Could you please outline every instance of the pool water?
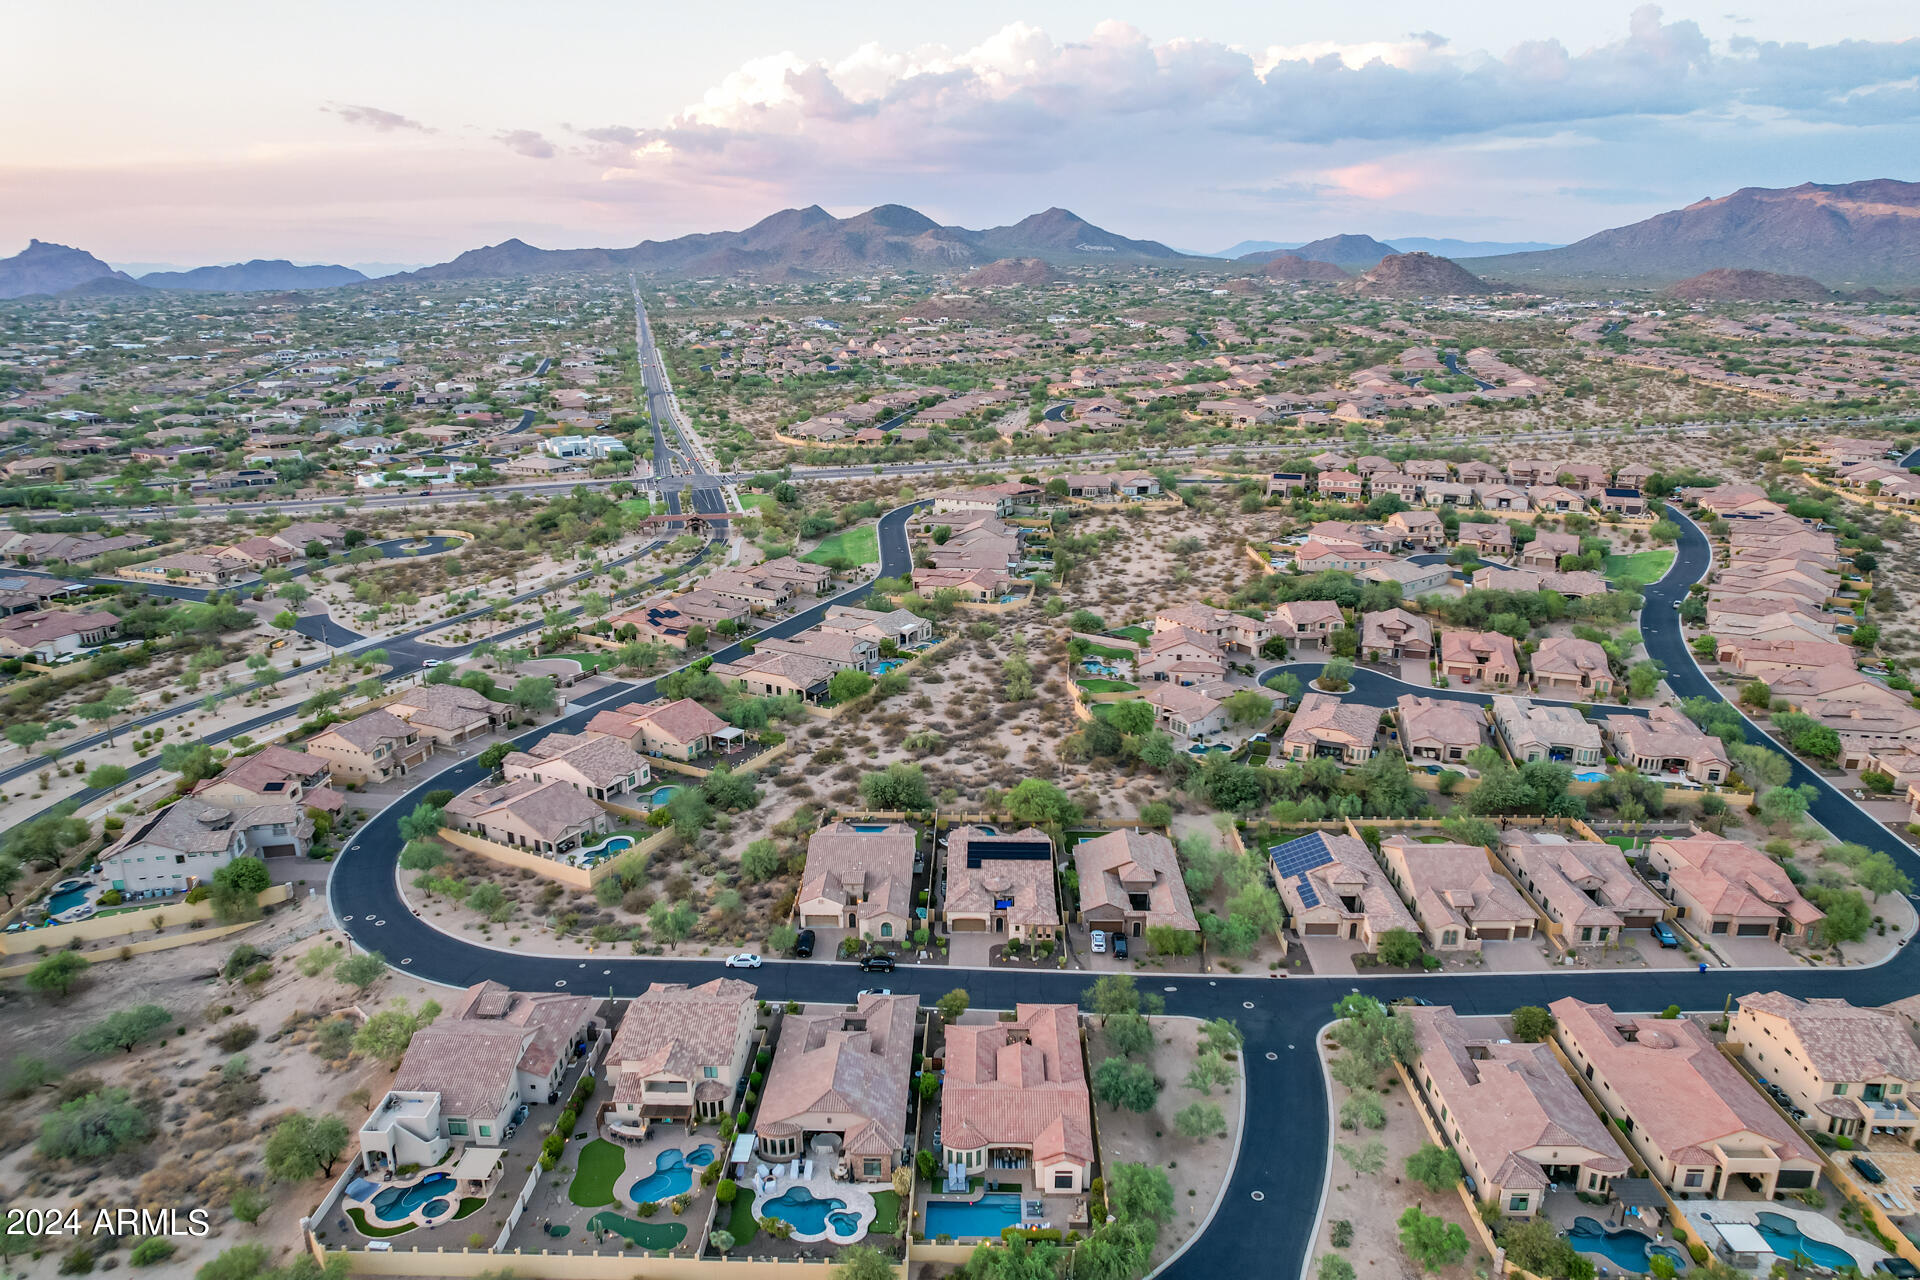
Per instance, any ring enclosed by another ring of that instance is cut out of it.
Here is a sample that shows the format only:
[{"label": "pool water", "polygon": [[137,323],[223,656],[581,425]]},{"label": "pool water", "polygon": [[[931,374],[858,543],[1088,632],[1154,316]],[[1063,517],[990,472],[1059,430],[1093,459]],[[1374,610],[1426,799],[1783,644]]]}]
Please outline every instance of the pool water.
[{"label": "pool water", "polygon": [[86,885],[75,888],[58,890],[47,899],[46,908],[50,915],[58,915],[87,901],[88,891]]},{"label": "pool water", "polygon": [[1647,1274],[1650,1269],[1649,1256],[1656,1254],[1666,1256],[1674,1262],[1677,1269],[1684,1269],[1687,1259],[1674,1248],[1655,1244],[1644,1233],[1630,1230],[1609,1230],[1596,1220],[1585,1216],[1576,1218],[1567,1238],[1578,1252],[1601,1255],[1620,1267],[1638,1274]]},{"label": "pool water", "polygon": [[444,1198],[437,1198],[426,1203],[423,1207],[423,1215],[428,1219],[436,1218],[448,1212],[451,1206],[450,1201]]},{"label": "pool water", "polygon": [[878,663],[874,668],[874,675],[884,674],[904,664],[898,660],[889,660]]},{"label": "pool water", "polygon": [[1003,1192],[983,1194],[976,1202],[929,1201],[925,1207],[925,1234],[930,1240],[944,1235],[957,1239],[980,1237],[997,1237],[1006,1227],[1019,1225],[1022,1221],[1020,1194]]},{"label": "pool water", "polygon": [[1860,1265],[1850,1252],[1837,1246],[1806,1237],[1791,1217],[1775,1213],[1759,1212],[1756,1216],[1756,1230],[1781,1259],[1791,1259],[1797,1254],[1804,1257],[1815,1266],[1831,1270]]},{"label": "pool water", "polygon": [[888,829],[885,824],[855,824],[851,827],[853,831],[863,833],[881,833]]},{"label": "pool water", "polygon": [[691,1190],[693,1183],[691,1168],[709,1165],[715,1157],[715,1147],[704,1144],[689,1153],[676,1149],[665,1150],[656,1159],[655,1172],[636,1181],[628,1190],[628,1197],[636,1204],[664,1202]]},{"label": "pool water", "polygon": [[657,807],[667,803],[675,791],[680,789],[674,786],[669,785],[656,788],[651,794],[650,803]]},{"label": "pool water", "polygon": [[453,1181],[452,1176],[442,1171],[428,1175],[419,1182],[403,1188],[388,1188],[378,1193],[372,1201],[373,1217],[382,1222],[397,1222],[410,1217],[415,1210],[439,1198]]},{"label": "pool water", "polygon": [[1573,772],[1572,777],[1574,781],[1587,782],[1606,782],[1610,775],[1603,770],[1586,769]]},{"label": "pool water", "polygon": [[763,1216],[777,1217],[792,1224],[797,1232],[819,1236],[828,1234],[829,1224],[835,1236],[850,1237],[860,1228],[860,1213],[847,1210],[846,1202],[837,1198],[827,1199],[816,1198],[804,1187],[791,1187],[778,1197],[760,1204]]}]

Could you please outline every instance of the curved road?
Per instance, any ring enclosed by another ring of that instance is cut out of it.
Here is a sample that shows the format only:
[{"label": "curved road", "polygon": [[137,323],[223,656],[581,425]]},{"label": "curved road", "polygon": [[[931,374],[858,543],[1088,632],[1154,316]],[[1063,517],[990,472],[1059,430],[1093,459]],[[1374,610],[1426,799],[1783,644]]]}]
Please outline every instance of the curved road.
[{"label": "curved road", "polygon": [[[1221,1214],[1178,1261],[1180,1274],[1301,1274],[1312,1258],[1315,1213],[1326,1174],[1328,1102],[1314,1049],[1332,1003],[1354,989],[1388,997],[1413,992],[1473,1015],[1504,1014],[1520,1004],[1545,1004],[1568,994],[1629,1010],[1718,1007],[1726,998],[1764,987],[1803,996],[1841,995],[1861,1003],[1883,1003],[1920,989],[1920,952],[1903,949],[1881,967],[1851,970],[1564,972],[1392,977],[1143,976],[1145,987],[1163,991],[1170,1014],[1234,1018],[1246,1034],[1246,1127]],[[329,885],[329,905],[351,939],[418,977],[457,986],[491,978],[521,989],[632,996],[654,981],[702,982],[722,973],[717,959],[547,956],[488,946],[442,932],[413,915],[400,895],[396,874],[399,818],[433,788],[468,786],[481,775],[472,761],[429,779],[370,821],[335,861]],[[1719,696],[1693,664],[1673,608],[1710,564],[1709,546],[1697,526],[1670,508],[1684,531],[1673,570],[1647,591],[1642,627],[1650,652],[1667,664],[1676,693]],[[1025,999],[1076,1002],[1093,975],[907,967],[890,976],[890,987],[932,999],[959,980],[980,1007],[1007,1007]],[[850,965],[819,959],[770,962],[753,976],[764,998],[846,1002],[871,981]],[[1795,782],[1809,781],[1821,792],[1811,812],[1838,837],[1885,850],[1919,880],[1920,860],[1822,779],[1797,764]],[[882,574],[899,574],[909,565],[905,524],[911,509],[901,508],[881,519]],[[654,693],[651,682],[604,691],[560,722],[525,735],[577,728],[599,706]],[[772,630],[774,634],[809,626],[824,604]]]}]

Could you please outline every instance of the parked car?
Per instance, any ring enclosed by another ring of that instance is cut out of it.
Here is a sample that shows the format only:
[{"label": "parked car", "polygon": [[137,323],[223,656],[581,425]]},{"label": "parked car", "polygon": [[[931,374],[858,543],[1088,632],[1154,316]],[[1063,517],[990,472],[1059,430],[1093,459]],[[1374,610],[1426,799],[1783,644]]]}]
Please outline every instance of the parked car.
[{"label": "parked car", "polygon": [[1129,953],[1128,940],[1124,934],[1116,932],[1113,936],[1113,954],[1119,958],[1127,958]]},{"label": "parked car", "polygon": [[1857,1155],[1850,1158],[1849,1162],[1853,1169],[1868,1183],[1876,1186],[1885,1182],[1886,1177],[1883,1171],[1872,1161],[1865,1156]]},{"label": "parked car", "polygon": [[883,954],[869,954],[859,959],[859,965],[863,972],[877,972],[890,973],[894,971],[896,966],[893,957]]},{"label": "parked car", "polygon": [[796,957],[803,958],[809,958],[813,955],[816,938],[814,930],[810,929],[802,929],[796,936],[793,952]]},{"label": "parked car", "polygon": [[1098,929],[1090,931],[1090,949],[1093,954],[1104,954],[1106,950],[1106,935],[1104,931]]},{"label": "parked car", "polygon": [[1664,921],[1656,921],[1651,927],[1650,931],[1652,935],[1663,949],[1669,949],[1678,948],[1679,940],[1674,930]]},{"label": "parked car", "polygon": [[759,955],[752,953],[736,953],[725,958],[724,965],[730,968],[758,969],[763,962]]},{"label": "parked car", "polygon": [[890,988],[865,988],[858,992],[858,997],[877,996],[890,996],[892,993]]},{"label": "parked car", "polygon": [[1895,1277],[1899,1280],[1920,1280],[1920,1268],[1903,1258],[1889,1257],[1877,1261],[1873,1267],[1874,1272]]}]

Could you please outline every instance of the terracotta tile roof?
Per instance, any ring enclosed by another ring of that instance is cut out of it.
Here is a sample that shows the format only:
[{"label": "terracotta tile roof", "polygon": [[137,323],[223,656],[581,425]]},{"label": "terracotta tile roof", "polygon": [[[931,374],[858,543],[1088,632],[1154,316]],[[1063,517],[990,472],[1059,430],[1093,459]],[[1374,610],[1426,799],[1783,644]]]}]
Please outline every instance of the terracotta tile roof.
[{"label": "terracotta tile roof", "polygon": [[786,1015],[754,1127],[761,1137],[777,1137],[830,1128],[845,1135],[844,1150],[851,1155],[886,1155],[903,1147],[911,1063],[915,1045],[918,996],[861,996],[853,1013],[838,1009]]},{"label": "terracotta tile roof", "polygon": [[1283,743],[1316,743],[1322,740],[1348,746],[1368,746],[1374,741],[1385,709],[1311,690],[1303,695],[1299,708],[1283,736]]},{"label": "terracotta tile roof", "polygon": [[442,1116],[453,1117],[497,1116],[515,1090],[520,1063],[536,1034],[533,1029],[524,1026],[444,1022],[417,1030],[389,1088],[395,1091],[434,1092],[440,1094]]},{"label": "terracotta tile roof", "polygon": [[1502,832],[1501,847],[1508,863],[1561,922],[1574,926],[1622,928],[1622,915],[1663,917],[1667,904],[1630,869],[1623,853],[1614,845],[1567,841],[1555,834],[1511,829]]},{"label": "terracotta tile roof", "polygon": [[1005,914],[1011,924],[1046,927],[1059,925],[1060,919],[1051,857],[1030,859],[995,856],[996,848],[1046,843],[1051,849],[1051,838],[1037,828],[989,835],[972,826],[961,826],[949,832],[946,912],[993,913],[996,902],[1012,900]]},{"label": "terracotta tile roof", "polygon": [[348,721],[334,723],[317,736],[337,736],[359,751],[370,753],[383,742],[401,742],[413,735],[413,730],[403,721],[386,710],[375,710]]},{"label": "terracotta tile roof", "polygon": [[1740,842],[1701,832],[1682,839],[1654,838],[1649,844],[1649,855],[1656,865],[1666,865],[1670,882],[1700,904],[1702,909],[1717,917],[1785,917],[1798,926],[1809,926],[1824,918],[1824,912],[1802,897],[1783,868],[1766,855]]},{"label": "terracotta tile roof", "polygon": [[723,977],[691,988],[683,984],[653,983],[629,1004],[606,1059],[619,1071],[621,1085],[661,1074],[696,1081],[702,1078],[701,1068],[729,1066],[742,1019],[753,1017],[757,989],[749,982]]},{"label": "terracotta tile roof", "polygon": [[1482,846],[1456,843],[1425,844],[1405,835],[1390,836],[1384,847],[1397,847],[1406,868],[1406,884],[1402,886],[1431,930],[1450,923],[1464,928],[1534,921],[1533,911],[1516,888],[1492,867]]},{"label": "terracotta tile roof", "polygon": [[618,710],[633,717],[636,722],[648,726],[661,737],[683,744],[720,732],[727,727],[726,723],[693,699],[683,699],[653,706],[625,705]]},{"label": "terracotta tile roof", "polygon": [[909,918],[912,910],[911,884],[917,835],[912,827],[901,823],[889,824],[879,831],[860,831],[848,822],[835,822],[821,828],[810,837],[798,903],[827,899],[842,905],[851,897],[866,902],[859,913],[863,917],[882,914]]},{"label": "terracotta tile roof", "polygon": [[1740,996],[1738,1008],[1774,1015],[1787,1024],[1812,1068],[1827,1083],[1865,1082],[1892,1078],[1904,1082],[1920,1081],[1920,1055],[1904,1018],[1887,1010],[1857,1007],[1840,998],[1817,998],[1802,1000],[1777,991]]},{"label": "terracotta tile roof", "polygon": [[1140,910],[1132,905],[1132,894],[1146,894],[1145,922],[1193,932],[1198,927],[1171,840],[1159,833],[1126,828],[1080,842],[1072,850],[1080,888],[1080,908],[1083,914],[1098,913],[1103,920],[1117,912],[1126,917]]},{"label": "terracotta tile roof", "polygon": [[467,988],[452,1006],[447,1024],[522,1027],[535,1033],[523,1050],[519,1063],[520,1069],[534,1075],[548,1075],[554,1065],[571,1051],[573,1039],[590,1022],[596,1002],[592,998],[554,993],[526,993],[514,991],[497,982],[486,981]]},{"label": "terracotta tile roof", "polygon": [[1014,1021],[980,1025],[959,1024],[946,1028],[945,1071],[941,1100],[942,1144],[952,1150],[975,1150],[989,1146],[1030,1146],[1036,1165],[1069,1160],[1085,1165],[1095,1158],[1076,1006],[1017,1004]]}]

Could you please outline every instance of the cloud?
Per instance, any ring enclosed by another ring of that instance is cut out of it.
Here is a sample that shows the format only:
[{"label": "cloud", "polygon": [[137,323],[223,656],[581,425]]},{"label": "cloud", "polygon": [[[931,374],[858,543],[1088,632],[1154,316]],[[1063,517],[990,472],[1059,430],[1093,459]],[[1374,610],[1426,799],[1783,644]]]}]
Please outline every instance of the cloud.
[{"label": "cloud", "polygon": [[538,131],[525,129],[497,132],[495,139],[517,154],[525,157],[544,160],[554,158],[558,153],[558,148]]},{"label": "cloud", "polygon": [[335,114],[348,123],[373,129],[380,132],[409,131],[431,133],[438,132],[430,126],[401,114],[368,105],[332,103],[322,107],[322,111]]}]

